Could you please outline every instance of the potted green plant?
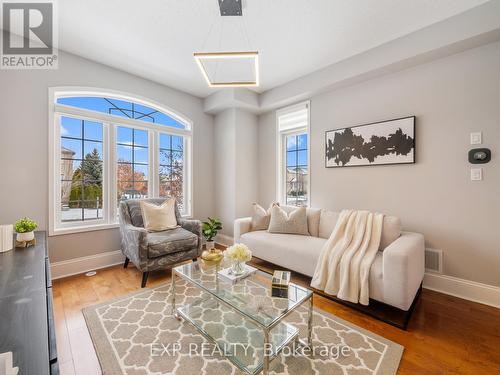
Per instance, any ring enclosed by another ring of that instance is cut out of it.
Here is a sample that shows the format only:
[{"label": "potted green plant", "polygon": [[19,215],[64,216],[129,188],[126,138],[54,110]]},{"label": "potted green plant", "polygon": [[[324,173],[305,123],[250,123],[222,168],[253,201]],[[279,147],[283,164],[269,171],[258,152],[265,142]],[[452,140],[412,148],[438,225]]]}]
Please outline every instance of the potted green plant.
[{"label": "potted green plant", "polygon": [[206,249],[209,250],[213,249],[215,247],[215,243],[214,239],[219,231],[223,228],[220,220],[216,218],[212,218],[208,217],[208,221],[204,221],[202,224],[202,233],[206,240]]},{"label": "potted green plant", "polygon": [[18,242],[23,242],[32,241],[34,238],[34,230],[39,226],[36,222],[29,218],[25,217],[15,222],[14,228],[17,234],[16,238]]}]

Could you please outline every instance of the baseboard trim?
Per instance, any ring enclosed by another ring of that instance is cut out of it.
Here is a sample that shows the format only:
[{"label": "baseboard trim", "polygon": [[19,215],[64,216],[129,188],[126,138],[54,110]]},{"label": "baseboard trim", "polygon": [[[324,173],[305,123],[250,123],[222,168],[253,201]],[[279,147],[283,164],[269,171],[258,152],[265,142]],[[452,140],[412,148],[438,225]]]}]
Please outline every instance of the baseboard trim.
[{"label": "baseboard trim", "polygon": [[432,273],[426,273],[424,278],[423,285],[424,288],[475,302],[498,308],[500,308],[500,287],[493,286],[476,282],[450,276]]},{"label": "baseboard trim", "polygon": [[234,238],[230,236],[221,234],[218,234],[216,238],[216,242],[222,245],[226,246],[230,246],[234,244]]},{"label": "baseboard trim", "polygon": [[88,256],[76,258],[58,262],[51,263],[51,274],[53,280],[80,274],[90,271],[105,268],[123,263],[125,258],[120,250],[115,251],[106,252]]}]

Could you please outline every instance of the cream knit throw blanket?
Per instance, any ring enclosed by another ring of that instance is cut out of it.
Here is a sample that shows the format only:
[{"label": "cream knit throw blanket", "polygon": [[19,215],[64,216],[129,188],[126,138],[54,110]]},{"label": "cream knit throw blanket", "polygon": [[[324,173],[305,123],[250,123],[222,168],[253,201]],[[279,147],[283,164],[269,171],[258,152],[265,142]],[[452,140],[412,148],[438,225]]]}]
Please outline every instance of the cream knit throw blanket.
[{"label": "cream knit throw blanket", "polygon": [[380,244],[384,214],[365,211],[343,210],[330,237],[324,245],[310,286],[344,300],[365,305],[369,305],[369,272],[378,250]]}]

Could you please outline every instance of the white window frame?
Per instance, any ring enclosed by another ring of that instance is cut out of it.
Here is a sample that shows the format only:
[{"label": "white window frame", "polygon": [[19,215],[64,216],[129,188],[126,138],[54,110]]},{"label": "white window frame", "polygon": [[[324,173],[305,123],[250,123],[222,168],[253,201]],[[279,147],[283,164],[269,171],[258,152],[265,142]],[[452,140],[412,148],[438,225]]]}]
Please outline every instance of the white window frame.
[{"label": "white window frame", "polygon": [[[184,207],[183,217],[191,217],[193,211],[192,166],[192,150],[193,122],[185,116],[167,107],[152,100],[131,94],[111,90],[81,87],[54,87],[49,89],[49,117],[48,121],[49,167],[49,236],[114,228],[118,228],[117,188],[116,131],[119,126],[148,131],[149,172],[148,183],[148,197],[159,197],[159,134],[165,134],[182,136],[184,140],[183,156],[184,160],[184,185],[183,189]],[[63,116],[99,122],[103,124],[103,218],[91,221],[61,222],[61,186],[60,169],[61,147],[60,120]],[[57,98],[71,96],[106,97],[133,102],[150,107],[164,113],[185,125],[185,129],[181,129],[147,122],[65,105],[57,104]]]},{"label": "white window frame", "polygon": [[[277,152],[276,161],[277,159],[276,168],[276,200],[285,206],[286,202],[286,158],[287,154],[286,141],[286,136],[307,133],[307,148],[308,170],[308,180],[307,185],[308,199],[307,206],[311,207],[311,170],[310,147],[310,102],[309,100],[276,110],[276,148]],[[280,117],[298,111],[303,110],[305,107],[307,110],[307,124],[304,126],[296,126],[285,129],[280,129]]]}]

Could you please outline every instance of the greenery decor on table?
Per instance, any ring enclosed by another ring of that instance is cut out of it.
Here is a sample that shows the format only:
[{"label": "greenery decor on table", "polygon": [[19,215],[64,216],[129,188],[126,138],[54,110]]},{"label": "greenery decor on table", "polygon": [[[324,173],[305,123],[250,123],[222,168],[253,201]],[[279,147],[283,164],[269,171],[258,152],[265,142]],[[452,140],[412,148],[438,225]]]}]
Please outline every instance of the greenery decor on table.
[{"label": "greenery decor on table", "polygon": [[208,217],[208,220],[203,222],[202,225],[202,233],[205,238],[207,242],[206,246],[208,250],[213,248],[214,246],[214,239],[219,231],[223,228],[222,223],[219,219],[215,218],[212,218]]},{"label": "greenery decor on table", "polygon": [[39,226],[36,222],[29,218],[25,217],[20,219],[14,224],[14,228],[17,234],[15,239],[20,243],[28,243],[34,240],[34,230]]},{"label": "greenery decor on table", "polygon": [[27,217],[23,217],[25,218],[20,219],[16,222],[14,227],[17,234],[18,233],[26,233],[34,231],[38,226],[38,224],[33,220]]}]

